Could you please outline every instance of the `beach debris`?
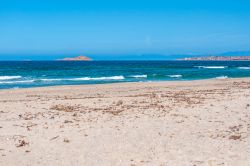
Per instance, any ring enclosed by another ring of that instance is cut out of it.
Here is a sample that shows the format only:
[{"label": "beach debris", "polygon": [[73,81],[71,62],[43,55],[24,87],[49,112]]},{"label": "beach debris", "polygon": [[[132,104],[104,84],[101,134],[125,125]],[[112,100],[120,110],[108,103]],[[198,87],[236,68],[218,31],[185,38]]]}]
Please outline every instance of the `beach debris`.
[{"label": "beach debris", "polygon": [[242,126],[243,125],[237,125],[239,126],[234,126],[228,128],[233,132],[238,132]]},{"label": "beach debris", "polygon": [[79,105],[73,106],[69,106],[58,104],[59,105],[55,105],[50,108],[50,109],[59,111],[68,112],[73,112],[79,110],[80,105],[79,107]]},{"label": "beach debris", "polygon": [[154,92],[153,91],[150,95],[150,98],[158,98],[157,94]]},{"label": "beach debris", "polygon": [[27,141],[23,140],[18,140],[18,144],[17,142],[16,147],[21,147],[25,146],[29,144]]},{"label": "beach debris", "polygon": [[73,121],[67,120],[65,120],[64,123],[73,123]]},{"label": "beach debris", "polygon": [[33,113],[27,112],[23,114],[20,114],[18,115],[20,119],[29,120],[31,120],[35,117],[31,114]]},{"label": "beach debris", "polygon": [[230,139],[235,140],[237,140],[241,138],[241,135],[232,135],[228,138]]},{"label": "beach debris", "polygon": [[118,115],[125,110],[112,110],[107,112],[111,113],[113,115]]},{"label": "beach debris", "polygon": [[119,106],[123,104],[123,102],[124,101],[120,100],[116,103],[116,106]]},{"label": "beach debris", "polygon": [[50,139],[50,141],[57,139],[59,136],[59,135],[56,136]]},{"label": "beach debris", "polygon": [[27,130],[30,131],[32,129],[30,128],[38,125],[34,123],[30,123],[30,124],[26,126]]},{"label": "beach debris", "polygon": [[64,138],[63,142],[67,143],[71,142],[68,140],[70,139]]}]

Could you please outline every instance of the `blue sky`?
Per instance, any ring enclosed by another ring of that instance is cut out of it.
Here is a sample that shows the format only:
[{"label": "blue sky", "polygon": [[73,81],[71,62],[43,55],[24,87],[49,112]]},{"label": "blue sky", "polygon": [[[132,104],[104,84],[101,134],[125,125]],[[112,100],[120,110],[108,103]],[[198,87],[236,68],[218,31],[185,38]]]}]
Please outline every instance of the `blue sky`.
[{"label": "blue sky", "polygon": [[250,50],[250,1],[246,0],[21,0],[2,0],[0,3],[0,59],[4,56],[25,55],[40,56],[76,55],[80,54],[91,55],[112,55],[119,56],[129,54],[162,54],[166,55],[179,54],[210,54],[231,51],[246,50]]}]

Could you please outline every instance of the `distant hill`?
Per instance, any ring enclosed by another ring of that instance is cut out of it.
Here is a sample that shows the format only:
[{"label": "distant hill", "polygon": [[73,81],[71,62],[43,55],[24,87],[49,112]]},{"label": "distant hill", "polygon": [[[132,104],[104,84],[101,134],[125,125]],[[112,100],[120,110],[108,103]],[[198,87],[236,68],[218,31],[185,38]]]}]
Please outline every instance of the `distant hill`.
[{"label": "distant hill", "polygon": [[114,53],[113,55],[107,54],[103,54],[91,55],[91,58],[86,56],[81,56],[73,57],[70,53],[69,57],[65,58],[65,55],[61,54],[62,55],[54,55],[50,54],[46,55],[40,54],[28,55],[22,54],[18,55],[4,54],[0,54],[0,61],[5,60],[3,61],[14,60],[20,61],[29,60],[35,61],[44,60],[54,60],[56,59],[60,61],[77,61],[104,60],[112,61],[113,60],[132,60],[130,61],[136,60],[140,61],[145,60],[175,60],[187,58],[203,57],[216,56],[250,56],[250,51],[231,51],[233,52],[229,52],[210,54],[164,54],[152,54],[123,54],[124,55],[119,54],[115,55]]},{"label": "distant hill", "polygon": [[250,61],[250,56],[207,56],[203,57],[198,57],[186,58],[180,59],[178,60],[194,61]]},{"label": "distant hill", "polygon": [[218,54],[202,55],[186,55],[185,58],[175,58],[178,60],[205,60],[203,61],[208,60],[220,60],[218,61],[223,60],[227,61],[230,60],[245,60],[249,61],[250,59],[250,51],[234,51],[230,52],[226,52]]},{"label": "distant hill", "polygon": [[60,59],[58,60],[65,61],[91,61],[92,59],[88,57],[84,56],[77,56],[79,57],[68,58]]},{"label": "distant hill", "polygon": [[250,51],[235,51],[231,52],[226,52],[219,55],[223,56],[250,56]]}]

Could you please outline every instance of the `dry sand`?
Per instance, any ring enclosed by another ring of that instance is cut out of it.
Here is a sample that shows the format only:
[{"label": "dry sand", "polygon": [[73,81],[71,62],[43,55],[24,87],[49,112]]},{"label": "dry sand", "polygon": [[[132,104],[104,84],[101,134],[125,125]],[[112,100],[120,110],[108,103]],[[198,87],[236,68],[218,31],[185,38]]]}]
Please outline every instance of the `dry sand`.
[{"label": "dry sand", "polygon": [[38,165],[55,166],[112,166],[140,166],[144,165],[153,166],[172,166],[176,165],[183,166],[212,166],[216,165],[235,166],[250,166],[250,78],[243,79],[208,80],[198,81],[174,82],[129,83],[98,85],[66,86],[8,90],[0,90],[0,166],[34,166]]}]

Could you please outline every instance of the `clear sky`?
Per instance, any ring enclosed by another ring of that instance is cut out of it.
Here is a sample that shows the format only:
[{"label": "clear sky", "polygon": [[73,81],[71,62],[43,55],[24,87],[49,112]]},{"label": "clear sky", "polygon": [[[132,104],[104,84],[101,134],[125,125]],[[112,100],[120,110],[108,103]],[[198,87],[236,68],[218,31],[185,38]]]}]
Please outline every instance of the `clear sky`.
[{"label": "clear sky", "polygon": [[75,54],[96,55],[105,55],[109,54],[118,56],[128,54],[204,54],[217,53],[229,51],[250,50],[250,0],[0,0],[0,56],[23,55],[71,55]]}]

